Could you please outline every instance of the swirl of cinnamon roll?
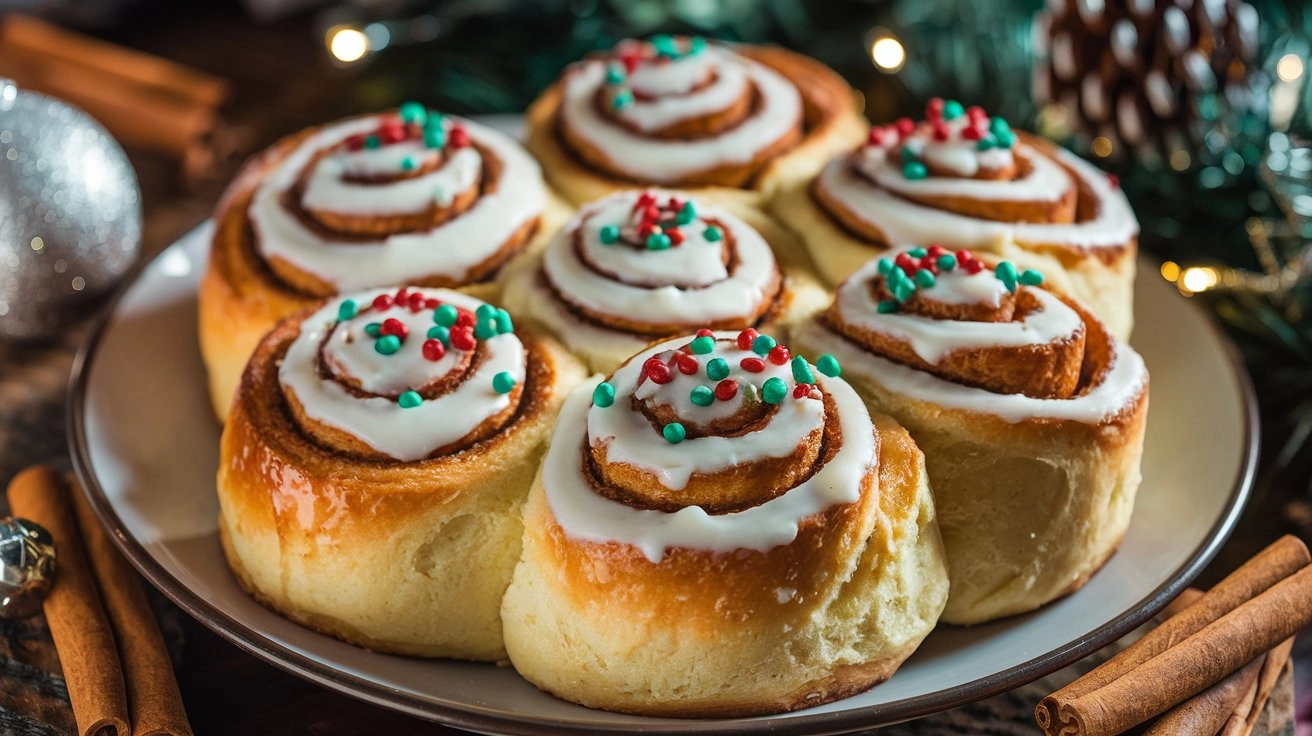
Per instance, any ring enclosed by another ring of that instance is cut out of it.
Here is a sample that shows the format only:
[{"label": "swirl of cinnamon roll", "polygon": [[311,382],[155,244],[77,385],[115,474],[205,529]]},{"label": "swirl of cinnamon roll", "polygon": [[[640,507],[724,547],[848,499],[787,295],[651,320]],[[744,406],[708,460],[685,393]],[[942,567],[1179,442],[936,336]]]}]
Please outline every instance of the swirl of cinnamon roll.
[{"label": "swirl of cinnamon roll", "polygon": [[504,657],[499,618],[500,599],[518,555],[521,505],[552,422],[567,390],[582,377],[581,369],[555,342],[517,332],[507,312],[460,292],[404,287],[353,294],[279,324],[258,346],[243,377],[221,444],[218,483],[222,537],[229,562],[242,585],[262,602],[298,622],[371,649],[428,656],[497,659]]},{"label": "swirl of cinnamon roll", "polygon": [[607,53],[580,61],[566,71],[559,84],[530,108],[530,148],[542,159],[549,178],[570,198],[579,203],[599,198],[620,182],[681,187],[768,188],[786,159],[811,161],[806,173],[813,172],[827,154],[856,143],[865,127],[845,83],[831,71],[813,61],[781,49],[714,44],[697,37],[655,36],[648,41],[626,40]]},{"label": "swirl of cinnamon roll", "polygon": [[948,552],[953,592],[943,619],[953,623],[975,623],[1030,610],[1080,587],[1111,555],[1127,528],[1137,486],[1148,402],[1148,374],[1142,359],[1076,302],[1041,288],[1042,275],[1004,261],[990,268],[969,252],[932,247],[898,251],[865,265],[842,284],[830,309],[797,329],[796,340],[808,350],[826,350],[842,360],[845,373],[875,411],[886,412],[906,425],[926,454]]},{"label": "swirl of cinnamon roll", "polygon": [[[588,205],[548,244],[540,260],[507,278],[506,300],[512,309],[542,324],[597,370],[609,370],[653,340],[705,327],[736,330],[786,324],[820,308],[828,296],[803,269],[779,263],[763,232],[723,207],[710,206],[688,193],[659,190],[627,190]],[[748,213],[786,253],[790,237]]]},{"label": "swirl of cinnamon roll", "polygon": [[945,598],[945,580],[929,495],[914,446],[899,427],[872,419],[829,355],[813,365],[764,333],[703,331],[649,346],[602,380],[581,385],[568,399],[526,511],[525,552],[503,606],[508,653],[519,673],[549,692],[593,707],[652,714],[704,715],[779,712],[860,692],[887,677],[931,629]]},{"label": "swirl of cinnamon roll", "polygon": [[537,164],[517,143],[490,129],[407,102],[398,112],[354,118],[313,129],[284,140],[250,163],[229,190],[219,208],[210,262],[200,292],[202,350],[210,371],[214,401],[220,417],[225,414],[242,365],[259,338],[279,320],[333,294],[400,283],[491,290],[490,281],[510,259],[524,250],[538,231],[549,200]]},{"label": "swirl of cinnamon roll", "polygon": [[775,203],[775,213],[803,234],[825,277],[837,284],[882,249],[937,242],[948,248],[987,251],[1048,274],[1052,287],[1086,302],[1119,336],[1128,335],[1132,321],[1132,288],[1139,223],[1113,179],[1077,157],[1046,142],[1012,129],[1004,119],[990,116],[981,109],[939,99],[930,102],[924,121],[906,119],[871,129],[866,144],[829,162],[809,185],[783,194]]}]

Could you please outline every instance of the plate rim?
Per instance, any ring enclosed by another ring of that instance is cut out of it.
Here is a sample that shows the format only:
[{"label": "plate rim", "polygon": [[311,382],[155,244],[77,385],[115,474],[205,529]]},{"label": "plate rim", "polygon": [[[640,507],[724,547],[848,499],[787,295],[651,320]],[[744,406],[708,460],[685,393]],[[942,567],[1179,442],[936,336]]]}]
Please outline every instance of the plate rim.
[{"label": "plate rim", "polygon": [[[98,313],[91,330],[75,355],[69,379],[65,414],[67,439],[74,471],[84,495],[117,548],[150,583],[194,619],[240,649],[284,671],[359,700],[428,721],[476,732],[536,736],[551,728],[551,732],[627,734],[649,732],[719,735],[753,733],[766,730],[783,735],[843,733],[913,720],[981,700],[1033,681],[1086,657],[1145,623],[1190,583],[1211,562],[1232,533],[1249,498],[1255,478],[1260,439],[1258,408],[1254,386],[1236,346],[1217,324],[1216,318],[1191,299],[1187,303],[1225,354],[1241,398],[1243,446],[1241,463],[1222,512],[1199,545],[1165,582],[1134,604],[1119,618],[1011,668],[948,689],[878,705],[786,718],[663,721],[600,726],[518,714],[497,708],[436,703],[396,691],[383,684],[339,670],[280,645],[199,596],[166,570],[127,529],[106,495],[91,464],[84,422],[88,381],[103,336],[123,299],[153,264],[190,237],[197,237],[211,222],[207,219],[147,260],[140,261]],[[1155,274],[1157,267],[1143,254],[1139,254],[1137,267]]]}]

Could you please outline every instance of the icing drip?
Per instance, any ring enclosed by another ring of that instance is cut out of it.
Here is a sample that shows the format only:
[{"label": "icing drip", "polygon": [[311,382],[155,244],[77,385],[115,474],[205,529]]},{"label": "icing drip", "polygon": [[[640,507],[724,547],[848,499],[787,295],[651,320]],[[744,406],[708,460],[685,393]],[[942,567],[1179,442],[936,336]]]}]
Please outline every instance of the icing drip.
[{"label": "icing drip", "polygon": [[[364,310],[378,295],[390,295],[392,290],[375,290],[350,297],[363,311],[347,319],[340,319],[340,300],[333,300],[303,321],[297,338],[291,343],[279,368],[279,382],[302,406],[307,417],[350,434],[380,453],[401,461],[415,461],[464,438],[485,421],[511,406],[511,394],[494,389],[494,376],[504,373],[521,385],[526,375],[526,351],[519,338],[509,331],[476,341],[482,357],[474,371],[460,375],[468,355],[452,341],[441,358],[433,361],[421,347],[434,324],[434,308],[426,306],[417,310],[400,305]],[[376,345],[366,326],[392,319],[405,326],[408,335],[395,352],[385,355]],[[411,293],[471,312],[484,305],[481,301],[454,291],[413,289]],[[442,380],[459,380],[458,386],[409,408],[398,401],[399,395]],[[321,375],[320,355],[323,368],[333,376],[354,379],[361,390],[376,396],[358,397],[339,382]]]},{"label": "icing drip", "polygon": [[[565,75],[560,113],[563,123],[603,154],[617,171],[637,179],[668,183],[723,165],[742,165],[751,163],[762,149],[794,132],[803,115],[800,95],[787,79],[767,67],[721,47],[708,46],[699,53],[715,71],[716,80],[702,88],[682,94],[657,97],[649,101],[633,100],[631,107],[640,112],[618,111],[642,130],[655,129],[679,121],[703,117],[722,111],[726,101],[737,99],[726,94],[732,85],[741,83],[743,92],[750,85],[760,97],[760,106],[738,125],[711,137],[688,140],[653,139],[618,124],[600,112],[596,103],[599,90],[606,86],[611,62],[597,58],[576,63]],[[653,79],[664,74],[675,74],[674,87],[687,85],[681,60],[652,66],[644,80],[647,90],[664,84]],[[638,120],[651,114],[652,121]]]},{"label": "icing drip", "polygon": [[[380,214],[421,211],[434,202],[448,205],[457,194],[468,190],[484,166],[476,146],[487,150],[501,162],[497,189],[482,193],[470,208],[438,227],[383,236],[334,240],[307,226],[301,218],[283,206],[283,201],[313,157],[352,138],[364,136],[377,129],[380,118],[372,115],[327,126],[305,139],[281,161],[256,190],[248,212],[256,237],[256,248],[264,259],[280,258],[333,285],[339,291],[357,290],[437,276],[463,281],[471,269],[495,254],[508,239],[541,213],[547,200],[538,164],[510,138],[467,120],[459,123],[475,146],[460,149],[440,168],[432,172],[369,185],[351,183],[341,178],[348,168],[357,172],[376,171],[405,156],[412,144],[402,143],[349,152],[342,160],[329,153],[312,171],[303,205],[343,214]],[[448,135],[455,120],[446,118]]]},{"label": "icing drip", "polygon": [[[842,444],[832,457],[809,478],[773,499],[741,511],[712,515],[694,504],[672,512],[634,508],[594,493],[580,461],[579,449],[584,443],[609,442],[609,453],[622,452],[627,462],[639,462],[663,474],[674,488],[694,472],[716,472],[753,458],[786,456],[806,429],[825,421],[823,402],[813,397],[785,398],[767,426],[736,438],[705,437],[672,444],[655,432],[648,421],[629,408],[635,393],[657,394],[673,403],[694,379],[681,377],[654,389],[637,383],[647,360],[689,344],[686,337],[663,342],[640,353],[617,371],[610,382],[615,390],[614,404],[604,408],[589,402],[598,381],[589,381],[568,396],[544,462],[542,476],[548,503],[558,524],[570,537],[598,543],[619,543],[637,547],[651,562],[659,562],[668,549],[677,547],[725,553],[741,548],[763,552],[795,539],[800,522],[832,505],[857,501],[862,484],[876,462],[878,447],[869,415],[856,393],[843,380],[816,375],[817,384],[833,402],[841,431]],[[715,333],[715,352],[698,357],[735,359],[750,353],[734,346],[735,332]],[[703,408],[686,407],[690,413]]]}]

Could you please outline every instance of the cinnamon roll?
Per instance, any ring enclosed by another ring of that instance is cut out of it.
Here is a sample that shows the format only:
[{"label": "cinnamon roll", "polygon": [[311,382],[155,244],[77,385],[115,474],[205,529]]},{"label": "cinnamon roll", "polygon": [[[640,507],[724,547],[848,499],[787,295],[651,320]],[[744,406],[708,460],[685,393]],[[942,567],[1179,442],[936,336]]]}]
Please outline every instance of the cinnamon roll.
[{"label": "cinnamon roll", "polygon": [[750,327],[769,331],[825,308],[830,295],[800,263],[806,256],[790,235],[758,213],[743,207],[741,217],[722,206],[711,206],[689,193],[660,190],[625,190],[588,205],[547,245],[540,258],[525,259],[506,279],[505,301],[511,310],[543,325],[596,371],[609,371],[653,341],[708,325],[715,329],[741,330]]},{"label": "cinnamon roll", "polygon": [[934,626],[947,594],[945,565],[921,455],[905,431],[884,417],[873,419],[830,355],[811,364],[770,337],[749,329],[739,333],[704,330],[650,346],[603,380],[588,380],[568,397],[526,506],[523,554],[501,608],[511,664],[529,681],[559,697],[595,708],[654,715],[719,716],[773,713],[809,707],[860,692],[888,678]]},{"label": "cinnamon roll", "polygon": [[990,268],[968,251],[949,252],[937,246],[900,251],[867,264],[843,283],[830,309],[796,329],[796,342],[805,349],[830,352],[842,361],[844,376],[863,394],[872,410],[886,412],[906,426],[925,454],[949,561],[952,589],[943,621],[972,624],[1031,610],[1081,587],[1115,551],[1127,528],[1138,486],[1150,381],[1141,357],[1075,301],[1040,287],[1042,275],[1004,261]]},{"label": "cinnamon roll", "polygon": [[576,205],[596,200],[617,189],[644,183],[682,188],[705,187],[753,204],[787,180],[811,177],[832,154],[858,144],[867,126],[846,83],[832,71],[812,59],[778,48],[709,43],[698,37],[654,36],[648,41],[624,40],[609,52],[584,59],[568,68],[560,80],[528,109],[528,148],[539,158],[551,183]]},{"label": "cinnamon roll", "polygon": [[926,119],[917,123],[908,118],[872,129],[864,145],[829,162],[811,182],[780,193],[771,210],[802,236],[824,277],[836,284],[886,248],[938,243],[948,248],[991,252],[1022,267],[1039,270],[1049,277],[1049,288],[1071,295],[1090,307],[1117,337],[1127,338],[1132,328],[1132,293],[1139,226],[1115,179],[1070,153],[1036,137],[1012,130],[1003,118],[989,116],[981,109],[935,98],[928,106]]},{"label": "cinnamon roll", "polygon": [[217,481],[222,547],[237,579],[257,600],[301,624],[376,651],[496,661],[505,658],[498,607],[519,555],[522,505],[554,417],[570,387],[583,378],[581,367],[552,340],[518,332],[507,312],[456,291],[402,287],[399,291],[373,290],[330,301],[314,311],[284,320],[259,343],[245,372],[222,437]]},{"label": "cinnamon roll", "polygon": [[259,339],[278,321],[334,294],[403,283],[468,290],[489,299],[496,291],[491,281],[509,261],[536,241],[538,233],[562,220],[562,205],[552,203],[536,162],[514,141],[486,127],[407,103],[399,111],[355,118],[311,129],[284,139],[248,163],[219,203],[210,259],[199,292],[200,342],[216,414],[223,419],[244,365]]}]

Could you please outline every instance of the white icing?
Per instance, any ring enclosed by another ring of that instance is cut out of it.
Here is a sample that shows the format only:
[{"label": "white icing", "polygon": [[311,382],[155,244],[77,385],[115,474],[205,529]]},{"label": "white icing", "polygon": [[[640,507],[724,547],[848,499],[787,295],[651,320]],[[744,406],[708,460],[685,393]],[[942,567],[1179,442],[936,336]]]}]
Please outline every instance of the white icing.
[{"label": "white icing", "polygon": [[341,292],[412,281],[427,276],[445,276],[458,281],[467,278],[470,269],[489,258],[526,223],[539,216],[547,202],[539,165],[515,141],[482,125],[461,121],[471,139],[492,152],[503,164],[498,189],[481,197],[470,209],[439,227],[360,241],[342,242],[326,240],[282,206],[282,199],[312,156],[352,135],[371,132],[378,125],[378,117],[364,117],[330,125],[310,136],[277,165],[256,191],[249,212],[258,250],[265,259],[279,257],[332,284]]},{"label": "white icing", "polygon": [[[952,352],[993,346],[1012,347],[1046,344],[1068,338],[1082,329],[1082,320],[1076,312],[1047,291],[1025,287],[1039,300],[1040,308],[1027,314],[1023,320],[1002,322],[973,322],[935,319],[901,312],[880,314],[868,284],[878,275],[878,260],[868,263],[846,280],[837,292],[835,304],[844,321],[857,327],[887,335],[907,342],[918,356],[930,364],[938,364]],[[924,292],[927,298],[950,303],[967,303],[969,295],[977,291],[987,292],[995,305],[1000,297],[994,284],[1005,292],[1005,287],[987,268],[973,275],[960,271],[941,273],[936,284]]]},{"label": "white icing", "polygon": [[[819,182],[831,199],[861,221],[879,229],[892,246],[903,246],[938,243],[951,248],[987,248],[1003,237],[1023,244],[1086,247],[1114,247],[1124,245],[1138,234],[1138,224],[1123,193],[1111,186],[1105,174],[1073,154],[1059,149],[1056,159],[1072,170],[1089,189],[1099,204],[1096,215],[1088,220],[1069,224],[1049,223],[1009,223],[981,220],[915,203],[886,191],[853,171],[851,161],[844,156],[833,160],[820,173]],[[1017,153],[1038,165],[1041,160],[1054,167],[1056,163],[1019,141],[1016,145]],[[956,184],[959,180],[938,178],[921,182]],[[932,187],[926,187],[926,194],[941,193]],[[993,186],[995,182],[971,182]],[[1001,187],[1008,182],[996,182]]]},{"label": "white icing", "polygon": [[[586,207],[575,220],[555,237],[544,252],[543,271],[546,277],[568,301],[593,311],[623,316],[629,320],[651,324],[694,323],[736,318],[753,312],[763,301],[774,296],[770,288],[777,272],[773,251],[757,231],[725,210],[696,203],[697,218],[692,225],[679,228],[687,237],[682,245],[659,251],[640,250],[621,245],[602,245],[596,231],[603,225],[621,223],[641,192],[626,190]],[[721,243],[707,242],[703,234],[709,219],[731,234],[737,248],[737,268],[730,276],[719,261]],[[586,251],[633,285],[600,276],[579,259],[572,240],[581,227]],[[663,203],[670,193],[663,191],[658,195]],[[704,267],[706,272],[691,272]]]},{"label": "white icing", "polygon": [[[1070,179],[1066,172],[1052,160],[1036,155],[1017,142],[1012,149],[993,149],[1006,151],[1006,159],[988,158],[989,163],[1004,161],[1008,164],[1016,152],[1030,151],[1032,155],[1026,155],[1032,165],[1027,175],[1011,180],[996,180],[932,176],[910,181],[903,174],[901,166],[887,160],[879,160],[860,154],[853,159],[856,167],[882,187],[905,196],[925,196],[958,197],[995,201],[1047,202],[1058,201],[1069,188]],[[966,149],[971,156],[994,152],[977,152],[971,149],[975,144],[969,141],[960,142],[948,141],[922,147],[924,159],[930,161],[931,151],[943,150],[958,152]]]},{"label": "white icing", "polygon": [[947,408],[996,416],[1014,424],[1034,419],[1052,419],[1073,421],[1096,426],[1120,413],[1137,400],[1147,384],[1148,374],[1142,359],[1133,349],[1119,341],[1115,343],[1112,366],[1099,383],[1080,395],[1066,399],[1045,399],[1016,394],[1002,394],[953,382],[877,356],[812,320],[799,326],[797,339],[812,348],[832,354],[841,362],[845,374],[874,382],[891,392]]},{"label": "white icing", "polygon": [[[395,307],[382,312],[370,309],[339,325],[337,312],[342,299],[334,299],[302,322],[299,335],[289,347],[279,369],[280,384],[297,398],[308,417],[350,434],[377,451],[402,462],[420,460],[439,448],[462,439],[484,421],[510,407],[510,394],[498,394],[492,387],[493,375],[507,371],[519,385],[525,380],[526,358],[524,346],[513,333],[500,334],[479,342],[485,355],[476,372],[466,376],[457,388],[413,408],[401,408],[395,399],[380,397],[358,398],[337,382],[320,378],[318,367],[319,346],[330,331],[335,333],[327,349],[331,359],[347,369],[369,389],[391,392],[415,389],[450,372],[457,363],[458,350],[451,346],[441,361],[426,361],[421,352],[427,329],[433,325],[431,308],[413,314],[408,308]],[[411,329],[399,352],[387,357],[376,354],[374,340],[364,334],[364,325],[391,317],[403,320]],[[473,312],[484,303],[461,293],[445,290],[411,290]],[[389,288],[350,296],[363,308],[379,294],[394,293]],[[349,330],[354,340],[348,344],[343,336]]]},{"label": "white icing", "polygon": [[[580,450],[597,417],[608,414],[630,414],[629,401],[637,371],[623,373],[632,366],[640,366],[647,357],[684,344],[687,338],[677,338],[639,353],[614,379],[617,397],[613,406],[603,409],[591,405],[591,393],[597,381],[587,381],[567,397],[543,465],[542,478],[548,504],[558,524],[570,537],[596,543],[620,543],[638,548],[651,562],[659,562],[669,548],[685,548],[722,553],[745,549],[763,552],[794,540],[801,521],[831,506],[858,501],[862,484],[876,463],[878,447],[869,415],[857,394],[841,379],[827,378],[816,372],[817,382],[831,397],[835,406],[842,435],[842,445],[830,460],[807,480],[771,500],[743,511],[712,516],[699,506],[689,506],[673,512],[634,508],[593,493],[580,464]],[[709,469],[756,458],[747,444],[736,446],[743,438],[735,438],[730,446],[714,448],[716,452],[733,452],[732,458],[707,455],[711,445],[694,446],[691,439],[671,448],[695,455]],[[651,443],[655,451],[664,441],[645,420],[640,425],[619,419],[614,422],[619,433],[635,432],[651,439],[615,437],[626,444]],[[820,405],[819,400],[787,398],[784,404]],[[770,426],[788,424],[793,419],[781,412],[771,420]],[[796,433],[788,427],[780,427],[776,432]],[[675,458],[677,465],[687,464],[686,458]],[[650,463],[656,463],[652,455],[642,455]],[[719,337],[732,338],[734,333],[719,333]]]},{"label": "white icing", "polygon": [[[402,143],[324,157],[316,165],[307,182],[301,202],[307,209],[354,215],[382,215],[422,213],[435,201],[441,206],[449,206],[456,196],[469,190],[477,185],[482,166],[481,156],[471,146],[457,150],[441,167],[416,177],[408,177],[383,185],[365,183],[344,178],[345,174],[366,175],[352,171],[353,167],[370,171],[370,175],[394,174],[401,170],[400,160],[408,156],[420,163],[432,154],[420,141],[408,140]],[[362,164],[357,160],[343,160],[339,157],[367,158],[376,154],[383,160]]]},{"label": "white icing", "polygon": [[625,84],[637,93],[650,96],[683,95],[693,91],[696,87],[706,81],[715,71],[713,56],[705,53],[696,53],[671,60],[665,59],[658,61],[638,64],[632,73],[626,75]]},{"label": "white icing", "polygon": [[[645,132],[655,131],[686,120],[702,117],[727,109],[742,96],[748,93],[749,81],[745,68],[736,64],[723,64],[719,68],[714,81],[699,90],[689,93],[685,90],[667,93],[650,92],[656,96],[647,99],[637,98],[633,103],[618,111],[619,118]],[[658,62],[641,65],[627,81],[631,84],[634,78],[641,74],[652,80],[665,74],[673,74],[679,83],[685,75],[677,74],[677,70],[682,64],[700,59],[704,70],[711,61],[704,52],[695,57],[666,64]],[[654,89],[659,85],[651,84],[648,89]]]},{"label": "white icing", "polygon": [[[567,125],[604,155],[618,171],[641,180],[672,183],[685,177],[723,165],[740,165],[750,163],[762,149],[792,132],[802,117],[801,95],[787,79],[765,66],[720,47],[711,46],[702,51],[715,65],[718,73],[726,75],[731,68],[739,69],[760,93],[761,107],[739,124],[713,137],[687,141],[649,138],[629,130],[604,117],[595,106],[595,94],[606,82],[606,61],[586,60],[574,65],[565,76],[560,114]],[[698,96],[695,92],[687,96],[689,101]]]}]

